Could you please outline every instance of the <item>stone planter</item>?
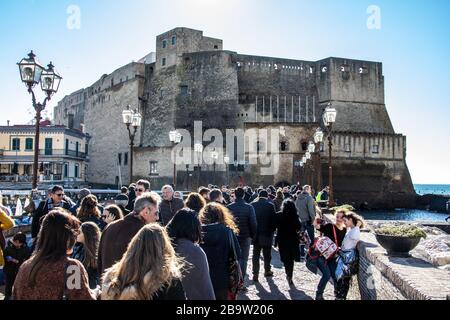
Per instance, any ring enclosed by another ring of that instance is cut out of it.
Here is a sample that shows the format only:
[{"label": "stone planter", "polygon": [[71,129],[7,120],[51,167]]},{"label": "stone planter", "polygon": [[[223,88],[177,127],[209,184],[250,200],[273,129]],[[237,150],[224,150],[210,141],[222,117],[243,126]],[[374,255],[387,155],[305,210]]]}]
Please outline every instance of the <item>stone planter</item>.
[{"label": "stone planter", "polygon": [[421,237],[408,237],[392,236],[386,235],[376,234],[376,238],[378,242],[387,252],[389,256],[402,257],[409,257],[412,250],[420,243]]}]

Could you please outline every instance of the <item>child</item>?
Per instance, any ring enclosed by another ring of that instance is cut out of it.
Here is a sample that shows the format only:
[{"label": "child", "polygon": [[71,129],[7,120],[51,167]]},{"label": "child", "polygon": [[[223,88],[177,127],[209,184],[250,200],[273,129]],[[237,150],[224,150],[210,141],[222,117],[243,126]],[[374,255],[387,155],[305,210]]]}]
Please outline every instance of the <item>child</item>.
[{"label": "child", "polygon": [[20,232],[13,237],[12,241],[9,241],[8,245],[3,253],[5,262],[4,270],[5,280],[5,300],[10,300],[15,279],[19,270],[20,266],[31,256],[31,252],[27,245],[26,240],[26,235]]}]

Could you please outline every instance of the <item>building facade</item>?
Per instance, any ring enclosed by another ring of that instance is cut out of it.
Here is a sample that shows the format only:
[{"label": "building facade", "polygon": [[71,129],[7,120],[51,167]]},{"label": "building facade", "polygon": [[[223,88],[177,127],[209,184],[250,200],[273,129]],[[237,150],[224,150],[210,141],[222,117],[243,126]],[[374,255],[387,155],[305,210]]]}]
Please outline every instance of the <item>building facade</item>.
[{"label": "building facade", "polygon": [[[406,162],[406,138],[394,130],[387,111],[384,94],[384,77],[381,63],[341,58],[329,58],[317,61],[309,61],[245,55],[223,49],[223,40],[203,36],[202,31],[185,28],[177,28],[157,36],[155,62],[141,61],[125,66],[102,78],[88,89],[83,112],[75,111],[74,119],[84,117],[83,123],[91,137],[91,162],[89,168],[89,182],[103,184],[127,183],[138,178],[150,179],[154,188],[173,181],[172,144],[169,139],[169,132],[174,129],[188,131],[193,138],[190,147],[199,139],[207,147],[211,137],[195,134],[194,121],[201,121],[204,132],[212,129],[224,136],[228,130],[274,130],[279,147],[276,151],[279,161],[279,170],[271,174],[260,174],[262,165],[248,160],[269,142],[259,138],[246,142],[243,152],[236,152],[223,142],[218,163],[179,163],[176,167],[178,188],[182,189],[210,183],[235,185],[243,181],[249,185],[292,183],[312,183],[317,189],[328,181],[328,147],[325,143],[320,149],[320,163],[308,170],[298,168],[299,160],[305,155],[307,145],[318,127],[323,127],[322,114],[329,102],[339,111],[333,137],[334,186],[337,200],[375,208],[408,207],[414,206],[415,194]],[[121,122],[121,113],[127,104],[139,108],[144,117],[134,152],[134,177],[129,177],[124,158],[128,151],[128,137],[125,127]],[[65,119],[59,105],[55,114],[55,123],[68,125],[69,118]],[[232,155],[228,165],[222,162],[225,154]]]},{"label": "building facade", "polygon": [[[79,130],[69,129],[63,126],[54,126],[44,122],[41,125],[40,133],[39,168],[40,182],[57,183],[66,185],[69,183],[86,182],[87,178],[86,173],[89,160],[88,153],[88,136]],[[32,181],[34,152],[35,129],[35,125],[17,125],[13,126],[0,126],[0,181],[15,183],[20,182],[27,183]]]}]

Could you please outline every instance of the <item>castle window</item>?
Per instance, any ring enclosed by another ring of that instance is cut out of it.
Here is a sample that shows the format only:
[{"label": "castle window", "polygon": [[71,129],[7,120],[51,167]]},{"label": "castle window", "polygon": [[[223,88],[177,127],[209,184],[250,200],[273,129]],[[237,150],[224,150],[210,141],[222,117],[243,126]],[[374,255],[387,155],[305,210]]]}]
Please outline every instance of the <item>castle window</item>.
[{"label": "castle window", "polygon": [[214,49],[218,49],[218,46],[216,45],[214,45]]},{"label": "castle window", "polygon": [[347,153],[351,153],[351,145],[350,144],[346,144],[345,147],[345,152]]},{"label": "castle window", "polygon": [[185,97],[188,96],[189,92],[189,90],[188,86],[182,85],[184,86],[180,86],[180,92],[181,96]]},{"label": "castle window", "polygon": [[368,68],[366,67],[360,67],[359,70],[359,74],[368,74]]},{"label": "castle window", "polygon": [[288,143],[286,141],[282,141],[281,143],[280,141],[280,150],[283,151],[288,151]]},{"label": "castle window", "polygon": [[326,73],[328,71],[328,67],[326,66],[322,66],[321,71],[323,72],[321,73]]},{"label": "castle window", "polygon": [[124,166],[128,166],[128,152],[127,152],[125,153],[124,154]]},{"label": "castle window", "polygon": [[158,175],[158,162],[154,161],[150,161],[150,175],[153,176]]},{"label": "castle window", "polygon": [[341,68],[341,72],[349,72],[350,71],[350,67],[347,65],[342,65]]},{"label": "castle window", "polygon": [[320,145],[320,152],[324,152],[325,150],[325,145],[326,144],[322,143]]},{"label": "castle window", "polygon": [[309,73],[312,74],[313,74],[314,70],[314,68],[310,66],[309,69]]},{"label": "castle window", "polygon": [[111,87],[115,86],[114,85],[114,78],[112,78],[111,81]]},{"label": "castle window", "polygon": [[121,166],[122,164],[122,153],[119,153],[118,156],[118,165]]},{"label": "castle window", "polygon": [[176,39],[177,41],[176,36],[172,36],[171,41],[173,46],[176,45]]},{"label": "castle window", "polygon": [[162,47],[163,49],[167,47],[167,40],[163,40],[162,43]]},{"label": "castle window", "polygon": [[165,93],[164,89],[161,89],[160,92],[160,99],[163,99],[165,94]]},{"label": "castle window", "polygon": [[166,66],[166,58],[162,58],[162,66]]},{"label": "castle window", "polygon": [[379,145],[372,145],[372,153],[375,154],[379,154]]},{"label": "castle window", "polygon": [[301,146],[302,150],[303,151],[307,151],[308,149],[308,143],[306,142],[302,142]]}]

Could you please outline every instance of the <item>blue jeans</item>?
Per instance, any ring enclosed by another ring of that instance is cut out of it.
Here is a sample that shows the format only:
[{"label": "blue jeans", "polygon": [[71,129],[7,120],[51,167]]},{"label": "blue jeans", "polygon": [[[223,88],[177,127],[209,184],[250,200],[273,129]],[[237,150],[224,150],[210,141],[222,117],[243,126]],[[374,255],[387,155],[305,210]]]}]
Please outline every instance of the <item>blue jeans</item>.
[{"label": "blue jeans", "polygon": [[247,273],[247,266],[249,257],[250,247],[252,242],[252,238],[248,238],[244,239],[239,239],[239,243],[241,251],[241,258],[239,262],[242,272],[244,280]]},{"label": "blue jeans", "polygon": [[[315,240],[315,230],[313,225],[309,222],[302,222],[301,225],[301,230],[302,232],[306,230],[310,238],[311,242],[311,244],[313,244]],[[305,247],[304,245],[300,245],[300,256],[304,258],[305,257],[306,257]]]},{"label": "blue jeans", "polygon": [[335,273],[336,265],[336,261],[334,258],[328,261],[326,261],[324,257],[319,257],[317,261],[317,265],[322,274],[322,276],[319,282],[317,289],[317,294],[322,296],[328,283],[331,278],[333,279],[334,289],[335,287],[335,292],[336,294],[337,283]]}]

